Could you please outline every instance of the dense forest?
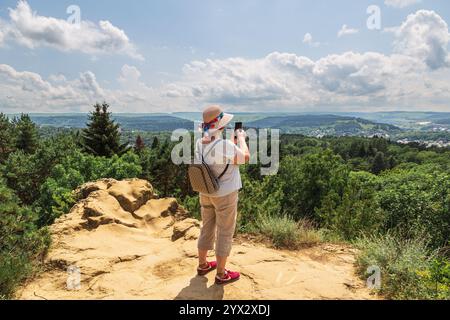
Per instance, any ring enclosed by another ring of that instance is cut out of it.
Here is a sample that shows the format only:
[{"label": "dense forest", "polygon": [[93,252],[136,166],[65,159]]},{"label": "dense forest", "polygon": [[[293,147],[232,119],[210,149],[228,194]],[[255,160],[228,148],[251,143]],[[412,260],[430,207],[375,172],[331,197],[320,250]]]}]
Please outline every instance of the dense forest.
[{"label": "dense forest", "polygon": [[[270,240],[275,247],[297,249],[323,242],[349,242],[359,249],[357,264],[362,278],[366,278],[367,267],[374,265],[381,267],[383,283],[380,291],[386,298],[401,299],[450,299],[450,150],[442,148],[426,148],[418,144],[401,145],[382,138],[336,137],[313,138],[299,135],[283,135],[280,144],[280,170],[276,176],[260,176],[260,165],[247,165],[240,168],[244,187],[240,194],[238,232],[251,234]],[[176,197],[195,217],[199,217],[198,196],[191,191],[187,177],[187,167],[174,165],[169,158],[175,142],[171,142],[169,133],[122,132],[108,111],[108,105],[95,105],[84,130],[38,129],[27,114],[11,119],[0,113],[0,298],[10,298],[21,281],[36,272],[50,244],[50,237],[47,227],[58,217],[68,212],[77,200],[72,191],[83,183],[103,178],[123,179],[137,177],[149,180],[161,196]]]}]

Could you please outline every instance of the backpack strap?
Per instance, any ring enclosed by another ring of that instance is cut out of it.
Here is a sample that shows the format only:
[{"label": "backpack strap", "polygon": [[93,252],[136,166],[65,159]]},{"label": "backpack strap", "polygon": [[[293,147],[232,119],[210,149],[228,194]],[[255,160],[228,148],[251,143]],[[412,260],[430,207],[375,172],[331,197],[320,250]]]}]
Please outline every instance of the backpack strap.
[{"label": "backpack strap", "polygon": [[222,178],[229,168],[230,164],[228,163],[225,169],[222,173],[217,179],[220,180]]},{"label": "backpack strap", "polygon": [[[215,141],[208,151],[205,156],[203,154],[203,149],[202,152],[202,159],[204,163],[204,156],[205,157],[209,155],[209,154],[215,146],[216,145],[220,142],[220,139]],[[217,179],[220,180],[225,174],[228,170],[230,165],[228,162],[227,165],[223,172],[221,173]]]},{"label": "backpack strap", "polygon": [[201,152],[202,158],[203,162],[204,161],[204,157],[207,157],[212,150],[215,146],[216,145],[220,142],[220,138],[219,140],[216,140],[212,145],[206,154],[207,155],[203,155],[203,151],[204,151],[202,147],[202,154]]}]

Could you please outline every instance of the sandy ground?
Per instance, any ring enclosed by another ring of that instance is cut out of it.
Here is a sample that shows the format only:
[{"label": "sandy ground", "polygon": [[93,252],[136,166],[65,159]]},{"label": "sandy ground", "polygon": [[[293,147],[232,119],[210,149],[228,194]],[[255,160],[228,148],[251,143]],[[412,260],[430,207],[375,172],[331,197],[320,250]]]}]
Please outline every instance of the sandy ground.
[{"label": "sandy ground", "polygon": [[151,185],[144,180],[128,180],[124,181],[105,180],[87,184],[77,191],[84,197],[68,214],[60,219],[51,227],[53,243],[45,263],[44,271],[18,291],[17,298],[22,299],[218,299],[238,300],[243,299],[376,299],[365,287],[363,282],[354,275],[354,251],[349,247],[334,245],[323,245],[298,251],[279,251],[257,243],[239,241],[233,248],[229,268],[241,272],[241,281],[225,286],[214,285],[214,272],[205,277],[196,276],[196,245],[200,224],[197,220],[187,218],[183,208],[179,207],[175,199],[155,199]]}]

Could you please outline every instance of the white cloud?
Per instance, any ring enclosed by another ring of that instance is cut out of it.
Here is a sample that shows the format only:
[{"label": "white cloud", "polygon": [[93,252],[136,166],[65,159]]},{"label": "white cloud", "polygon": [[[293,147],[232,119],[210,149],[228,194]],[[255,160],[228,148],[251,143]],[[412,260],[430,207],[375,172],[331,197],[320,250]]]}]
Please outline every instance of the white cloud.
[{"label": "white cloud", "polygon": [[0,45],[1,47],[4,41],[5,35],[5,34],[3,30],[2,31],[2,26],[0,21]]},{"label": "white cloud", "polygon": [[304,43],[312,47],[316,47],[320,46],[320,42],[314,42],[313,39],[312,35],[309,33],[307,33],[304,35],[303,42]]},{"label": "white cloud", "polygon": [[421,2],[421,0],[385,0],[385,5],[396,8],[402,8],[410,6]]},{"label": "white cloud", "polygon": [[358,29],[350,28],[349,29],[345,23],[340,30],[338,32],[338,37],[341,38],[342,36],[356,34],[360,31]]},{"label": "white cloud", "polygon": [[427,68],[409,57],[397,55],[389,56],[370,52],[362,54],[350,52],[338,55],[330,55],[316,61],[293,54],[275,52],[263,58],[254,60],[234,59],[197,61],[189,64],[184,68],[185,80],[171,86],[171,95],[208,103],[220,103],[232,106],[244,105],[253,108],[269,108],[274,105],[290,108],[313,106],[340,105],[369,105],[374,102],[381,102],[395,101],[399,98],[395,91],[409,91],[407,86],[411,84],[408,76],[421,72]]},{"label": "white cloud", "polygon": [[415,57],[423,61],[432,69],[437,69],[443,67],[449,66],[449,58],[448,45],[450,40],[450,36],[447,23],[437,14],[433,11],[421,10],[408,16],[405,22],[399,27],[395,29],[394,33],[397,39],[394,43],[394,48],[395,52],[410,56]]},{"label": "white cloud", "polygon": [[120,83],[125,87],[133,87],[139,84],[141,73],[136,67],[127,65],[124,65],[121,69],[121,73],[118,79],[119,83]]},{"label": "white cloud", "polygon": [[[53,112],[66,111],[87,111],[86,107],[96,101],[100,101],[105,99],[104,93],[98,84],[93,73],[89,72],[82,73],[79,78],[68,82],[64,77],[58,77],[57,83],[52,83],[43,79],[39,74],[25,71],[18,71],[8,65],[0,64],[0,104],[7,109],[17,111],[32,111],[36,112],[43,111]],[[57,80],[54,76],[51,81]]]},{"label": "white cloud", "polygon": [[288,110],[320,110],[333,111],[354,109],[367,111],[388,110],[448,110],[450,98],[450,70],[448,62],[448,27],[439,15],[431,11],[418,11],[406,19],[395,31],[394,51],[391,55],[374,52],[346,52],[339,54],[331,54],[315,60],[292,53],[274,52],[258,59],[233,58],[192,61],[184,66],[182,75],[178,80],[155,87],[150,87],[143,82],[140,70],[134,66],[124,65],[116,78],[121,88],[113,90],[100,86],[94,73],[88,71],[80,74],[78,78],[69,80],[62,76],[52,75],[46,80],[36,73],[17,71],[8,65],[0,65],[0,105],[4,108],[39,111],[87,111],[94,102],[106,99],[112,106],[114,111],[136,112],[198,110],[207,103],[219,103],[232,110],[249,110],[270,111],[274,108]]},{"label": "white cloud", "polygon": [[76,81],[78,81],[79,85],[78,85],[81,90],[81,91],[86,92],[90,95],[93,96],[98,96],[100,97],[105,96],[103,89],[100,86],[97,81],[95,74],[89,71],[80,74],[80,78]]},{"label": "white cloud", "polygon": [[64,52],[77,51],[88,54],[96,55],[99,54],[121,54],[129,56],[136,59],[143,60],[143,57],[139,53],[124,31],[113,25],[108,21],[101,21],[97,24],[89,21],[82,20],[79,25],[70,23],[65,20],[49,17],[41,16],[34,12],[26,1],[21,0],[14,9],[9,8],[9,13],[10,21],[6,22],[6,32],[3,36],[4,39],[16,42],[31,49],[39,47],[50,47]]},{"label": "white cloud", "polygon": [[[250,109],[270,108],[274,106],[295,109],[317,106],[324,107],[330,106],[348,108],[352,106],[358,106],[365,109],[379,109],[385,106],[392,109],[405,109],[410,110],[417,108],[448,110],[448,102],[450,98],[450,77],[448,45],[449,39],[448,27],[444,20],[433,11],[420,11],[408,17],[402,25],[391,30],[396,36],[394,52],[390,55],[375,52],[331,54],[315,61],[305,57],[292,54],[275,52],[261,59],[246,59],[238,58],[218,60],[194,61],[184,67],[184,80],[170,86],[171,97],[184,97],[191,101],[223,104],[237,107],[243,105]],[[303,40],[307,43],[313,42],[312,36],[307,34]],[[343,30],[350,30],[344,25]]]}]

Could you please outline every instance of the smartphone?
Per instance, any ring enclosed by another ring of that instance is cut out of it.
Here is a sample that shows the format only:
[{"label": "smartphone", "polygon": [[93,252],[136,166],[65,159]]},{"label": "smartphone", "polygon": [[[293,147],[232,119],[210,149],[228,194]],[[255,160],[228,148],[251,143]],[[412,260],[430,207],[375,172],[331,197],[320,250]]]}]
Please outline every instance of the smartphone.
[{"label": "smartphone", "polygon": [[236,122],[235,124],[235,128],[234,141],[236,145],[237,143],[237,138],[236,131],[242,129],[243,127],[243,123],[241,122]]}]

